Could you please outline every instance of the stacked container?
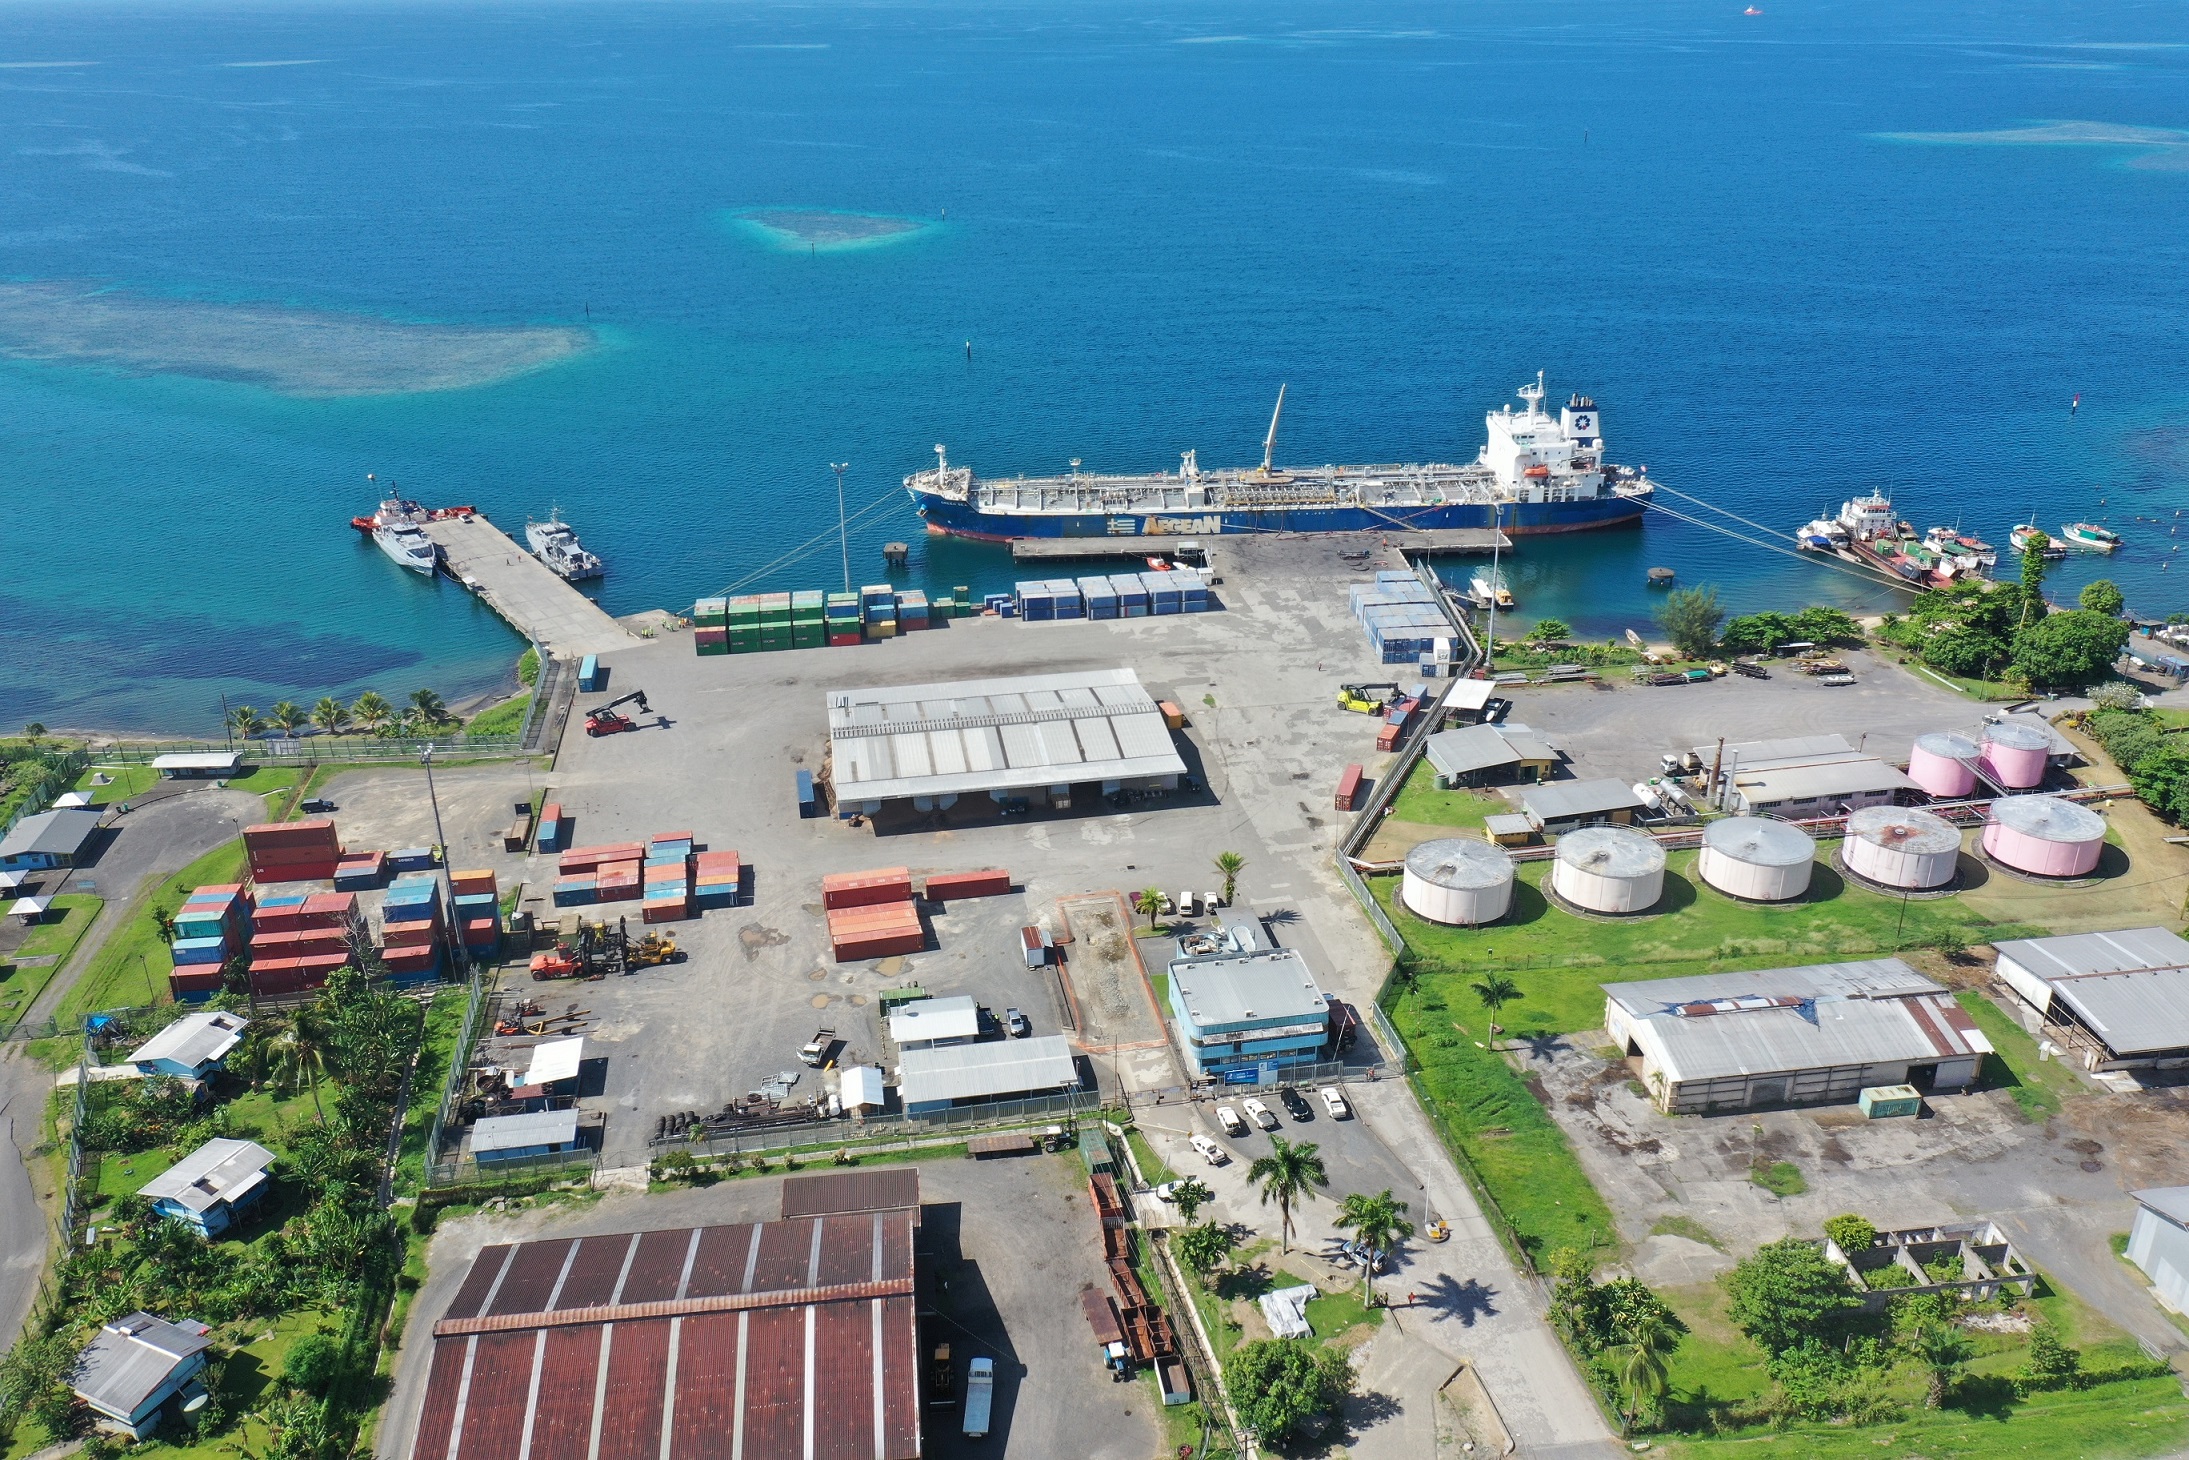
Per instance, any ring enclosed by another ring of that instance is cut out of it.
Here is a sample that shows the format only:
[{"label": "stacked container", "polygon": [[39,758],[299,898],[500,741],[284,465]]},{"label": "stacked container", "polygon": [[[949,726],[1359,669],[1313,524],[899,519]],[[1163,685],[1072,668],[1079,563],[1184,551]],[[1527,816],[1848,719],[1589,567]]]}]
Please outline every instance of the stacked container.
[{"label": "stacked container", "polygon": [[930,628],[931,618],[930,606],[923,590],[905,590],[898,594],[898,613],[901,631],[909,632]]},{"label": "stacked container", "polygon": [[694,842],[689,830],[655,835],[646,844],[643,875],[642,919],[649,923],[680,920],[689,916],[692,889],[691,864]]},{"label": "stacked container", "polygon": [[760,647],[760,601],[757,595],[742,595],[728,598],[725,603],[725,626],[728,646],[731,653],[757,652]]},{"label": "stacked container", "polygon": [[283,893],[262,896],[252,914],[249,977],[253,996],[272,997],[307,992],[323,986],[330,973],[351,961],[352,938],[362,930],[354,892],[317,894]]},{"label": "stacked container", "polygon": [[1115,619],[1120,616],[1118,596],[1108,577],[1098,575],[1077,579],[1076,584],[1085,605],[1085,617],[1098,620]]},{"label": "stacked container", "polygon": [[[1011,601],[1018,616],[1027,621],[1047,621],[1057,618],[1055,598],[1047,580],[1022,580],[1016,584]],[[1001,610],[1001,605],[995,603],[995,596],[991,596],[991,605]]]},{"label": "stacked container", "polygon": [[499,954],[500,914],[497,878],[491,868],[451,872],[450,879],[455,895],[455,915],[460,942],[469,957],[490,961]]},{"label": "stacked container", "polygon": [[438,975],[444,931],[443,910],[438,883],[430,873],[410,873],[399,876],[389,890],[381,908],[382,936],[382,959],[397,982],[424,982]]},{"label": "stacked container", "polygon": [[360,891],[378,887],[388,874],[388,854],[378,851],[345,853],[338,861],[333,876],[333,884],[337,891]]},{"label": "stacked container", "polygon": [[[1153,615],[1169,615],[1183,612],[1183,590],[1179,580],[1183,575],[1166,572],[1149,572],[1140,576],[1149,593],[1150,611]],[[1198,575],[1194,575],[1194,581],[1198,583]]]},{"label": "stacked container", "polygon": [[1455,636],[1431,589],[1412,573],[1389,569],[1378,574],[1375,582],[1350,585],[1349,605],[1384,664],[1449,663],[1456,653]]},{"label": "stacked container", "polygon": [[1126,618],[1145,617],[1151,614],[1151,595],[1141,573],[1111,575],[1109,580],[1118,601],[1118,616]]},{"label": "stacked container", "polygon": [[825,876],[822,885],[834,959],[840,962],[917,952],[925,946],[925,935],[913,902],[909,868],[899,867]]},{"label": "stacked container", "polygon": [[248,936],[251,905],[240,884],[216,884],[197,888],[174,918],[175,935],[171,945],[174,967],[170,977],[171,992],[177,1000],[201,1000],[221,991],[224,964],[238,952]]},{"label": "stacked container", "polygon": [[559,803],[545,803],[541,810],[535,845],[537,850],[543,852],[559,851],[567,838],[568,822]]},{"label": "stacked container", "polygon": [[434,849],[422,847],[393,850],[387,854],[389,867],[398,872],[429,872],[438,864]]},{"label": "stacked container", "polygon": [[825,594],[818,590],[804,590],[791,593],[791,642],[793,648],[814,648],[826,646],[825,614]]},{"label": "stacked container", "polygon": [[834,910],[908,900],[913,896],[909,867],[895,867],[865,871],[825,875],[822,882],[824,908]]},{"label": "stacked container", "polygon": [[886,584],[866,585],[860,591],[861,620],[865,639],[877,640],[895,637],[898,632],[898,597],[892,585]]},{"label": "stacked container", "polygon": [[731,850],[698,853],[693,860],[694,879],[691,900],[694,911],[736,905],[741,895],[742,867],[739,852]]},{"label": "stacked container", "polygon": [[595,900],[599,902],[638,900],[642,898],[644,862],[640,860],[601,863],[594,871]]},{"label": "stacked container", "polygon": [[862,642],[860,600],[856,593],[826,593],[824,600],[824,619],[825,641],[828,646],[838,647],[851,646]]},{"label": "stacked container", "polygon": [[600,892],[600,873],[604,866],[611,864],[636,864],[643,855],[643,849],[637,842],[571,849],[561,854],[553,897],[557,907],[586,905],[609,899]]},{"label": "stacked container", "polygon": [[262,824],[246,827],[243,837],[253,882],[264,884],[294,881],[327,881],[333,878],[342,850],[334,821],[325,819]]},{"label": "stacked container", "polygon": [[729,653],[727,621],[728,599],[721,597],[699,599],[693,610],[695,652],[702,656],[725,655]]}]

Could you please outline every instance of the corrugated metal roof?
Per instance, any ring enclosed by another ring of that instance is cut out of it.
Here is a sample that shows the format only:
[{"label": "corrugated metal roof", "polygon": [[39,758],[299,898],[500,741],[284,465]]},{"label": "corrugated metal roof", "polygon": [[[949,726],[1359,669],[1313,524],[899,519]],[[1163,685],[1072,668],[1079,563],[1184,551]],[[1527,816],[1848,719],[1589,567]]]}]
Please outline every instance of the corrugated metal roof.
[{"label": "corrugated metal roof", "polygon": [[75,1391],[96,1407],[118,1417],[133,1417],[138,1409],[173,1376],[179,1367],[211,1346],[205,1325],[190,1322],[180,1325],[139,1310],[106,1325],[81,1355],[79,1367],[70,1382]]},{"label": "corrugated metal roof", "polygon": [[1888,958],[1761,970],[1699,974],[1658,980],[1604,984],[1604,993],[1630,1012],[1643,1015],[1666,1006],[1753,995],[1796,997],[1885,998],[1945,992],[1942,986],[1922,975],[1900,958]]},{"label": "corrugated metal roof", "polygon": [[1556,781],[1526,788],[1520,794],[1521,801],[1530,816],[1542,822],[1554,822],[1581,816],[1602,814],[1620,809],[1639,809],[1643,804],[1627,783],[1612,779],[1589,779],[1570,781]]},{"label": "corrugated metal roof", "polygon": [[786,1177],[783,1183],[781,1213],[786,1220],[832,1214],[917,1209],[920,1203],[920,1173],[916,1166],[901,1166]]},{"label": "corrugated metal roof", "polygon": [[576,1078],[584,1056],[585,1040],[581,1035],[542,1042],[533,1049],[531,1065],[522,1083],[535,1086],[555,1083]]},{"label": "corrugated metal roof", "polygon": [[233,1138],[211,1139],[138,1190],[148,1199],[172,1201],[199,1215],[224,1201],[233,1201],[263,1184],[265,1170],[275,1158],[272,1152],[257,1143]]},{"label": "corrugated metal roof", "polygon": [[2170,968],[2078,975],[2049,982],[2055,998],[2067,1003],[2116,1056],[2129,1056],[2189,1048],[2189,971]]},{"label": "corrugated metal roof", "polygon": [[2101,974],[2155,968],[2189,968],[2189,941],[2160,926],[1999,942],[1995,946],[1999,957],[2015,962],[2039,978],[2049,980],[2081,974]]},{"label": "corrugated metal roof", "polygon": [[1297,1023],[1328,1019],[1328,1004],[1304,958],[1295,948],[1245,954],[1174,961],[1169,970],[1176,1001],[1187,1009],[1195,1025],[1205,1031],[1252,1022],[1279,1021]]},{"label": "corrugated metal roof", "polygon": [[579,1112],[574,1110],[548,1111],[484,1118],[474,1124],[471,1135],[471,1148],[474,1153],[519,1149],[535,1146],[573,1143],[576,1137]]},{"label": "corrugated metal roof", "polygon": [[1051,1092],[1079,1084],[1066,1037],[1053,1035],[1024,1039],[903,1051],[899,1066],[899,1095],[906,1107],[936,1102],[993,1098],[1029,1092]]},{"label": "corrugated metal roof", "polygon": [[[1840,734],[1788,737],[1748,742],[1730,742],[1723,745],[1724,764],[1761,767],[1784,762],[1802,762],[1841,753],[1853,753],[1854,749]],[[1714,743],[1694,747],[1694,753],[1707,767],[1716,763],[1721,748]]]},{"label": "corrugated metal roof", "polygon": [[1735,766],[1732,781],[1744,805],[1753,807],[1915,788],[1915,783],[1904,773],[1879,758],[1849,752],[1802,762],[1783,761],[1760,768],[1744,760]]},{"label": "corrugated metal roof", "polygon": [[199,1011],[185,1015],[154,1035],[128,1057],[133,1064],[169,1061],[193,1068],[208,1061],[222,1059],[239,1042],[250,1021],[239,1015],[223,1011]]},{"label": "corrugated metal roof", "polygon": [[151,763],[153,769],[161,771],[170,770],[188,770],[211,771],[240,768],[241,752],[203,752],[192,753],[163,754],[154,758]]},{"label": "corrugated metal roof", "polygon": [[53,810],[23,818],[0,842],[0,858],[39,854],[74,857],[97,830],[103,815],[100,810]]},{"label": "corrugated metal roof", "polygon": [[971,996],[961,995],[910,1001],[895,1008],[889,1019],[890,1038],[901,1045],[917,1041],[932,1041],[942,1039],[975,1039],[980,1031],[977,1003]]},{"label": "corrugated metal roof", "polygon": [[2189,1227],[2189,1186],[2140,1190],[2132,1193],[2134,1200],[2178,1226]]},{"label": "corrugated metal roof", "polygon": [[1044,787],[1063,783],[1179,775],[1186,771],[1159,710],[1131,669],[1120,669],[885,688],[830,690],[825,697],[833,749],[834,781],[841,799],[856,801]]},{"label": "corrugated metal roof", "polygon": [[1517,744],[1494,725],[1473,725],[1442,731],[1430,736],[1425,743],[1425,752],[1438,773],[1447,777],[1470,774],[1531,761],[1555,760],[1555,756],[1539,739],[1531,735],[1521,737],[1523,744]]}]

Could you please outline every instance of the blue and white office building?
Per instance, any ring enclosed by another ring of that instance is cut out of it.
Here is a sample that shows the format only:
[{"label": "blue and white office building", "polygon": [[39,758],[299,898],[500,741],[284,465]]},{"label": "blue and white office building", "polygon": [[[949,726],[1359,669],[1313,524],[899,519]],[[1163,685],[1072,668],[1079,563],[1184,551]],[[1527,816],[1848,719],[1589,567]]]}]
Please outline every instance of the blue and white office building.
[{"label": "blue and white office building", "polygon": [[1242,1081],[1265,1065],[1280,1067],[1317,1061],[1330,1039],[1329,1003],[1297,949],[1228,951],[1180,958],[1169,964],[1171,1018],[1193,1077]]}]

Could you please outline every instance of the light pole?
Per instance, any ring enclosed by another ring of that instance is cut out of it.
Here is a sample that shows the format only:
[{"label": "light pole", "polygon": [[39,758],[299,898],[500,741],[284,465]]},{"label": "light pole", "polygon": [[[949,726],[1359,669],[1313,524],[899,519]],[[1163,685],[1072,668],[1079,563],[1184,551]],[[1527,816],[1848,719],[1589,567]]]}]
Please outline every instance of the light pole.
[{"label": "light pole", "polygon": [[436,846],[439,854],[439,870],[436,876],[437,894],[441,904],[445,938],[459,973],[463,961],[462,946],[455,923],[455,914],[452,883],[448,879],[448,853],[432,770],[433,742],[427,742],[420,753],[425,772],[435,829]]},{"label": "light pole", "polygon": [[1501,527],[1501,503],[1493,501],[1493,557],[1487,623],[1487,640],[1484,651],[1485,655],[1486,678],[1494,679],[1495,628],[1501,578],[1499,569],[1502,538]]},{"label": "light pole", "polygon": [[848,594],[851,590],[848,554],[848,533],[845,514],[843,477],[850,463],[832,462],[830,466],[835,475],[839,502],[839,530],[843,571],[843,591]]}]

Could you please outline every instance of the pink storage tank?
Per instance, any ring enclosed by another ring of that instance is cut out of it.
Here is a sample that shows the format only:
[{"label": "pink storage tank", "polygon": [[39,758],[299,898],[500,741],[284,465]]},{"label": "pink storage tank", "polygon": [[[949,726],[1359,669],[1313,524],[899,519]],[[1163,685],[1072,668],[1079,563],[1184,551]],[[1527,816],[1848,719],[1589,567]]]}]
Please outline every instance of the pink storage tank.
[{"label": "pink storage tank", "polygon": [[2103,849],[2106,823],[2098,814],[2081,805],[2048,796],[2032,795],[1999,798],[1991,803],[1989,821],[1982,834],[1982,848],[1994,860],[2010,868],[2039,876],[2070,877],[2086,875],[2096,867]]},{"label": "pink storage tank", "polygon": [[1934,797],[1956,799],[1969,795],[1975,787],[1975,774],[1971,764],[1978,755],[1978,746],[1964,736],[1940,732],[1918,736],[1911,749],[1908,774],[1921,789]]},{"label": "pink storage tank", "polygon": [[1992,778],[2004,787],[2017,790],[2034,788],[2042,783],[2048,764],[2052,744],[2048,734],[2030,725],[2006,722],[1988,725],[1983,733],[1983,761]]}]

